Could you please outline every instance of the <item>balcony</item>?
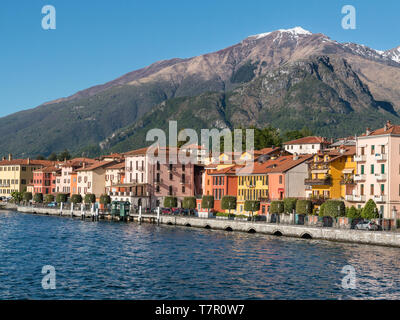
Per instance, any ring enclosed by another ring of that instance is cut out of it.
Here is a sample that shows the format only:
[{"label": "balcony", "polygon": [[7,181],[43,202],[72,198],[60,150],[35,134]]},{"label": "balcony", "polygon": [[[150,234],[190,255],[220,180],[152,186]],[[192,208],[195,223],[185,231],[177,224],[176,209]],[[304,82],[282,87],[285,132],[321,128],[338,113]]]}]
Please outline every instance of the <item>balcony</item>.
[{"label": "balcony", "polygon": [[317,185],[332,185],[332,182],[331,178],[326,178],[322,179],[305,179],[304,184],[307,185],[312,185],[310,186]]},{"label": "balcony", "polygon": [[354,181],[364,181],[366,178],[365,174],[355,174],[354,177]]},{"label": "balcony", "polygon": [[376,172],[375,177],[377,181],[382,181],[386,180],[386,174],[382,173],[377,173]]},{"label": "balcony", "polygon": [[387,154],[377,154],[379,153],[375,154],[375,160],[378,161],[386,161],[387,159]]},{"label": "balcony", "polygon": [[355,202],[365,202],[366,197],[364,196],[366,195],[345,195],[345,199],[346,201]]},{"label": "balcony", "polygon": [[354,179],[352,178],[345,178],[347,179],[342,179],[340,182],[341,185],[354,185],[355,183]]},{"label": "balcony", "polygon": [[374,195],[374,200],[377,204],[378,203],[386,202],[386,195]]},{"label": "balcony", "polygon": [[354,157],[354,161],[357,162],[362,162],[366,161],[366,156],[364,155],[355,155]]}]

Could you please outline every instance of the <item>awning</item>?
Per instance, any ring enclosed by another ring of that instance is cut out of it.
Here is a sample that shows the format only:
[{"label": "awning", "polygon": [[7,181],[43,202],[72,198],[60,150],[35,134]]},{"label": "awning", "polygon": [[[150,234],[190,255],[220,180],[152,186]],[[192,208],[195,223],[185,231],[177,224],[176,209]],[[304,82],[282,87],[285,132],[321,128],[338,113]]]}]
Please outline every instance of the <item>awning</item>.
[{"label": "awning", "polygon": [[345,174],[350,174],[354,172],[354,169],[344,169],[341,171]]}]

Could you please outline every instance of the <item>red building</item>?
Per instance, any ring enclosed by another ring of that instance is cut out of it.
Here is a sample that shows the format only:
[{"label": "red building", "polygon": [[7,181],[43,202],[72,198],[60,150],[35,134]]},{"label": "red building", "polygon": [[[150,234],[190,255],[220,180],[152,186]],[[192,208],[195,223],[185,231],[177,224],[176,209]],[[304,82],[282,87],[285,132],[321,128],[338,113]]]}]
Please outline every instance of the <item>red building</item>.
[{"label": "red building", "polygon": [[38,193],[47,194],[56,194],[56,176],[60,174],[61,169],[54,166],[46,167],[37,170],[33,172],[33,190],[34,194]]}]

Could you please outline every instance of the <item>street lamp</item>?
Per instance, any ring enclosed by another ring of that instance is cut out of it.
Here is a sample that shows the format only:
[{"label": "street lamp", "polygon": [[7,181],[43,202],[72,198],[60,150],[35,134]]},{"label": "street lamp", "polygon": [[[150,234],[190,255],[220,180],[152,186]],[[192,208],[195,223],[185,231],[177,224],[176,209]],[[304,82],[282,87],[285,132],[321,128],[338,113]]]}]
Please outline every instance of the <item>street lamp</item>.
[{"label": "street lamp", "polygon": [[395,206],[393,206],[392,211],[392,217],[394,222],[394,226],[393,229],[395,230],[397,227],[397,210]]}]

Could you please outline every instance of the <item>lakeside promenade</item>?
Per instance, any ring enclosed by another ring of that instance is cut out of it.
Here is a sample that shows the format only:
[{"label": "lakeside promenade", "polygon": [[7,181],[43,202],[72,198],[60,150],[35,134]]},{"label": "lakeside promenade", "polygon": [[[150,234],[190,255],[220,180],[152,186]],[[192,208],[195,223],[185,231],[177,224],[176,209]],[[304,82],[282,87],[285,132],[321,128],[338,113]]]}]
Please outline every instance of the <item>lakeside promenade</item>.
[{"label": "lakeside promenade", "polygon": [[[136,221],[140,223],[157,223],[166,225],[170,225],[210,229],[254,233],[258,233],[270,235],[293,237],[307,239],[314,239],[374,245],[400,247],[400,233],[391,231],[369,231],[340,228],[290,224],[287,220],[283,223],[271,223],[263,221],[245,221],[216,218],[203,218],[190,216],[146,214],[134,214],[130,213],[128,217],[128,221]],[[75,217],[94,220],[103,219],[111,220],[113,216],[101,214],[96,215],[96,211],[84,210],[75,210],[55,208],[26,206],[18,206],[17,211],[23,213],[70,217]]]}]

